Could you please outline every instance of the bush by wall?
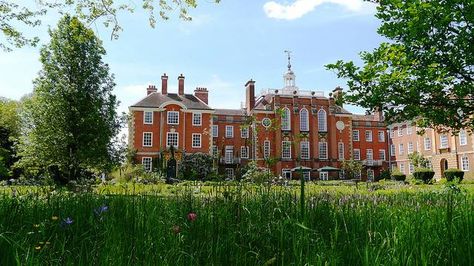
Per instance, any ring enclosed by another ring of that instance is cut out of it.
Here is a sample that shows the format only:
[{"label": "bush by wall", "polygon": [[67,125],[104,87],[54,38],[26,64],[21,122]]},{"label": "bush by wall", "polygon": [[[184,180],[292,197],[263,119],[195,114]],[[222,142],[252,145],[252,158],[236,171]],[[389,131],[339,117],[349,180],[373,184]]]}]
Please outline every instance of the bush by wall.
[{"label": "bush by wall", "polygon": [[452,181],[457,179],[459,183],[460,182],[462,181],[464,176],[464,172],[462,170],[453,168],[452,168],[445,170],[444,175],[444,176],[447,180],[448,181]]},{"label": "bush by wall", "polygon": [[413,175],[415,179],[422,180],[425,184],[429,183],[432,179],[434,177],[435,173],[432,169],[426,168],[417,168],[413,174]]}]

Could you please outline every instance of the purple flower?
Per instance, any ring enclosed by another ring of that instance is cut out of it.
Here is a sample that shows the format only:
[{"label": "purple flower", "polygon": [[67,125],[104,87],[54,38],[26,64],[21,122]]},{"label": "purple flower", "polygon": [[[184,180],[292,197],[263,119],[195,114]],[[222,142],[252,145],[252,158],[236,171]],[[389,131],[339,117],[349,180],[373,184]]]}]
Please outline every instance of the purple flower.
[{"label": "purple flower", "polygon": [[61,225],[64,228],[70,226],[72,223],[73,225],[74,219],[73,221],[70,217],[66,217],[68,218],[62,220]]},{"label": "purple flower", "polygon": [[103,205],[99,207],[94,210],[94,213],[98,216],[102,215],[103,213],[108,211],[109,207],[107,205]]}]

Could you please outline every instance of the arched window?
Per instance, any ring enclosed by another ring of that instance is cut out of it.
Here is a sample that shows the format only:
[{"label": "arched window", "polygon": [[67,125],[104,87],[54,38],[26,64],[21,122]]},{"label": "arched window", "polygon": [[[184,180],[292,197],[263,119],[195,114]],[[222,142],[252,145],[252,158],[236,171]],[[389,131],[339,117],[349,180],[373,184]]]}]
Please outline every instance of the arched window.
[{"label": "arched window", "polygon": [[321,132],[327,132],[327,120],[326,111],[324,109],[320,109],[318,112],[318,131]]},{"label": "arched window", "polygon": [[283,110],[281,117],[281,126],[282,130],[291,130],[291,113],[289,109],[285,107]]},{"label": "arched window", "polygon": [[308,110],[305,108],[304,108],[300,110],[300,131],[309,131],[309,123]]}]

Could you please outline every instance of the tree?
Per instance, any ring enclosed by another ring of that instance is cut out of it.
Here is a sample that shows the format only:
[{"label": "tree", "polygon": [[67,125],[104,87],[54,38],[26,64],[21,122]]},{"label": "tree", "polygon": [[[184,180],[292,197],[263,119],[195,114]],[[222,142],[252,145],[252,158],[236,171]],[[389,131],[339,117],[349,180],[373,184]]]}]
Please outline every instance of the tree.
[{"label": "tree", "polygon": [[427,168],[429,164],[429,160],[424,157],[423,154],[420,153],[416,151],[408,155],[408,158],[412,164],[415,168]]},{"label": "tree", "polygon": [[358,67],[352,62],[345,62],[341,60],[326,66],[327,69],[336,71],[338,77],[348,79],[349,92],[345,96],[345,101],[373,110],[383,110],[388,122],[396,122],[413,119],[421,127],[449,127],[455,130],[467,127],[474,128],[474,35],[473,31],[474,21],[474,2],[470,0],[442,0],[436,1],[414,0],[379,0],[376,15],[382,23],[377,32],[388,40],[373,51],[361,53],[363,67]]},{"label": "tree", "polygon": [[353,179],[361,173],[363,167],[361,162],[352,159],[350,160],[346,160],[342,161],[342,163],[341,167],[344,172],[344,173],[349,179]]},{"label": "tree", "polygon": [[[5,41],[0,41],[0,48],[6,51],[11,51],[12,47],[22,47],[26,45],[30,45],[34,46],[39,42],[39,37],[28,37],[19,29],[18,25],[23,25],[29,27],[35,27],[41,25],[41,17],[51,11],[55,10],[62,14],[68,11],[73,10],[79,18],[89,25],[99,20],[103,20],[104,26],[111,27],[111,38],[116,39],[122,28],[119,22],[119,13],[123,11],[133,13],[137,6],[141,6],[144,11],[148,13],[150,26],[154,28],[157,21],[157,16],[164,20],[169,19],[169,13],[179,9],[179,18],[185,20],[192,20],[187,10],[197,7],[197,0],[141,0],[142,4],[134,4],[127,1],[122,2],[111,0],[70,0],[66,1],[46,0],[35,1],[35,8],[18,5],[16,1],[0,0],[0,30],[3,34]],[[221,0],[212,0],[217,3]]]},{"label": "tree", "polygon": [[41,55],[42,69],[34,82],[34,91],[30,100],[25,103],[24,117],[28,120],[24,129],[25,137],[21,139],[20,148],[21,159],[18,167],[37,167],[41,169],[47,169],[63,183],[77,179],[87,171],[98,170],[106,170],[110,168],[113,147],[112,138],[117,135],[120,127],[120,120],[116,112],[117,102],[116,97],[112,94],[112,90],[115,85],[113,75],[109,74],[109,67],[101,59],[106,53],[99,39],[94,35],[93,31],[84,26],[77,18],[66,15],[59,21],[57,29],[50,31],[51,40],[49,44],[41,49]]},{"label": "tree", "polygon": [[14,145],[18,139],[20,131],[20,121],[18,113],[19,106],[18,102],[6,99],[0,97],[0,179],[10,176],[9,171],[11,167],[16,160],[16,155]]},{"label": "tree", "polygon": [[213,160],[211,155],[203,153],[197,152],[199,153],[185,154],[183,157],[181,162],[179,166],[179,171],[182,175],[183,179],[192,180],[205,180],[212,171]]}]

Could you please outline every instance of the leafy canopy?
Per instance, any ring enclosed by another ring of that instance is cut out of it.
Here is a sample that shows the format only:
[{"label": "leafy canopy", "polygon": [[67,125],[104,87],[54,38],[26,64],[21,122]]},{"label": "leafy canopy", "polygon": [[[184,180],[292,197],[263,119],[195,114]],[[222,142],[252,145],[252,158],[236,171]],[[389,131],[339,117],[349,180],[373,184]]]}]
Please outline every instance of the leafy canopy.
[{"label": "leafy canopy", "polygon": [[[119,19],[120,12],[128,12],[133,13],[137,6],[141,6],[146,13],[147,11],[150,26],[154,28],[158,18],[165,20],[169,19],[169,14],[177,10],[179,18],[185,20],[192,20],[188,10],[197,7],[197,0],[140,0],[136,2],[120,0],[67,0],[63,1],[49,0],[37,0],[33,6],[21,5],[16,1],[0,0],[0,32],[3,34],[4,40],[0,40],[0,48],[6,51],[11,51],[13,47],[22,47],[28,45],[34,46],[39,42],[39,37],[30,37],[25,35],[21,28],[30,27],[36,27],[42,24],[41,17],[52,11],[57,11],[61,14],[72,11],[76,16],[89,25],[97,21],[102,21],[105,27],[111,27],[111,38],[117,39],[122,28]],[[217,3],[221,0],[210,0]]]},{"label": "leafy canopy", "polygon": [[340,60],[333,64],[329,64],[325,68],[336,71],[338,77],[348,79],[349,92],[345,96],[345,101],[373,110],[383,110],[387,120],[391,122],[414,120],[422,127],[450,127],[456,130],[465,127],[474,128],[474,35],[473,31],[474,21],[474,2],[470,0],[442,0],[436,1],[414,0],[379,0],[376,16],[383,22],[377,32],[388,40],[371,52],[361,52],[362,68],[353,63]]},{"label": "leafy canopy", "polygon": [[25,136],[22,140],[20,147],[21,155],[20,166],[28,167],[33,165],[43,169],[53,169],[55,174],[65,178],[64,182],[76,179],[86,170],[106,170],[111,166],[114,146],[111,140],[117,134],[120,127],[120,121],[116,111],[118,103],[112,92],[114,86],[113,75],[109,74],[109,67],[101,59],[106,53],[100,41],[89,28],[85,27],[77,18],[66,15],[58,24],[57,29],[50,31],[51,40],[49,44],[41,49],[41,55],[42,69],[34,82],[34,91],[31,99],[25,103],[25,115],[28,119],[24,129]]}]

